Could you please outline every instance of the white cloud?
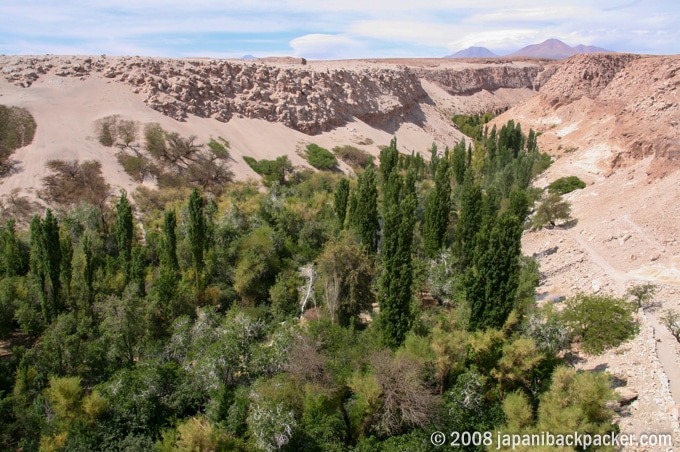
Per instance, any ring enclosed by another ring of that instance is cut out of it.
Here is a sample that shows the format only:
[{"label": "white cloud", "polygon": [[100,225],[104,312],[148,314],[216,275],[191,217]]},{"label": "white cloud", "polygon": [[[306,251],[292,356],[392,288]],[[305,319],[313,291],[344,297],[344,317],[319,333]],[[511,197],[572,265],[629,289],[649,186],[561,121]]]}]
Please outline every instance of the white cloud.
[{"label": "white cloud", "polygon": [[[404,52],[414,52],[413,56],[429,56],[438,49],[456,51],[474,45],[484,46],[496,51],[509,51],[553,37],[564,40],[568,44],[592,44],[615,50],[666,53],[680,53],[680,13],[675,0],[642,1],[616,0],[578,0],[549,4],[542,0],[428,0],[226,0],[109,0],[105,2],[84,2],[80,0],[0,0],[0,17],[4,18],[0,32],[0,52],[18,53],[30,48],[35,53],[55,52],[57,48],[80,50],[74,53],[163,52],[176,55],[188,52],[206,54],[212,47],[205,42],[219,40],[223,36],[238,34],[258,38],[275,36],[279,41],[270,48],[283,50],[289,42],[294,54],[317,58],[347,58],[365,56],[404,56]],[[225,41],[221,53],[240,53],[244,46],[244,40],[237,42]]]},{"label": "white cloud", "polygon": [[363,50],[363,44],[358,41],[347,36],[340,35],[320,34],[309,34],[293,39],[290,44],[294,51],[294,55],[297,56],[312,59],[344,59],[356,57],[357,54]]}]

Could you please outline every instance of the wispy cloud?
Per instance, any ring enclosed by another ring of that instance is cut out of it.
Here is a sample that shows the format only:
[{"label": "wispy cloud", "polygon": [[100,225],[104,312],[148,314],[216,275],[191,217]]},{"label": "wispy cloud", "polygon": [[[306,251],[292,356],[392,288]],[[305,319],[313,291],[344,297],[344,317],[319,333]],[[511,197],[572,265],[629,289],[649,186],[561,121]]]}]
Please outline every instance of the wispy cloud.
[{"label": "wispy cloud", "polygon": [[582,0],[549,4],[540,0],[454,0],[343,0],[191,0],[110,0],[106,2],[83,2],[79,0],[1,0],[0,53],[62,53],[232,56],[249,53],[259,56],[292,54],[309,58],[343,58],[373,56],[437,57],[472,45],[488,47],[497,52],[509,51],[549,38],[559,38],[570,44],[592,44],[619,51],[655,53],[680,53],[680,11],[675,0],[646,1],[604,0],[600,1]]}]

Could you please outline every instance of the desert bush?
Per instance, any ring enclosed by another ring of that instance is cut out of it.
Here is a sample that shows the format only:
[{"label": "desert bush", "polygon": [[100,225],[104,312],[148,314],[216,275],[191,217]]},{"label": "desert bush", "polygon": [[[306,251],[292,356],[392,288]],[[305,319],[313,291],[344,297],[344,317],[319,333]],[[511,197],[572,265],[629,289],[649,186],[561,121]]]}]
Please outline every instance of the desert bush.
[{"label": "desert bush", "polygon": [[287,176],[293,172],[293,167],[288,157],[284,155],[274,160],[268,160],[264,159],[259,161],[251,157],[247,156],[243,157],[244,161],[258,174],[264,177],[265,184],[269,185],[274,182],[284,185]]},{"label": "desert bush", "polygon": [[554,193],[562,194],[566,194],[571,192],[577,189],[582,189],[586,187],[586,183],[576,176],[569,176],[560,178],[551,183],[548,187],[549,192]]},{"label": "desert bush", "polygon": [[136,182],[141,183],[148,177],[152,175],[157,175],[158,169],[151,163],[149,159],[143,156],[133,156],[120,151],[116,156],[119,162],[127,174]]},{"label": "desert bush", "polygon": [[648,307],[649,303],[656,293],[657,287],[652,284],[645,284],[641,285],[636,285],[631,287],[627,290],[626,294],[633,299],[633,301],[638,308],[643,308]]},{"label": "desert bush", "polygon": [[533,218],[532,224],[539,229],[547,225],[554,227],[558,221],[562,221],[566,222],[571,220],[571,204],[567,201],[563,200],[561,195],[558,193],[549,193],[543,200],[539,206]]},{"label": "desert bush", "polygon": [[677,311],[671,310],[665,310],[661,319],[663,324],[671,333],[678,342],[680,342],[680,315]]},{"label": "desert bush", "polygon": [[216,195],[221,194],[226,183],[233,181],[233,173],[228,167],[226,161],[229,157],[229,142],[223,138],[212,139],[206,144],[196,144],[196,136],[182,137],[178,133],[165,131],[157,123],[146,125],[144,129],[145,149],[149,156],[156,161],[158,165],[141,165],[142,161],[129,161],[130,166],[137,170],[145,170],[141,176],[150,174],[156,176],[159,187],[168,188],[175,185],[199,187]]},{"label": "desert bush", "polygon": [[319,170],[331,170],[337,166],[337,158],[328,150],[313,143],[307,145],[305,152],[307,159],[310,165]]},{"label": "desert bush", "polygon": [[608,295],[591,295],[579,294],[567,300],[565,308],[562,314],[562,319],[570,330],[573,336],[580,339],[584,350],[589,353],[599,354],[608,349],[619,345],[637,334],[638,326],[633,318],[634,305],[624,300]]},{"label": "desert bush", "polygon": [[116,128],[117,114],[112,116],[108,116],[97,121],[96,126],[97,136],[99,141],[103,146],[110,147],[114,145],[116,138]]},{"label": "desert bush", "polygon": [[52,173],[42,179],[44,188],[39,191],[39,196],[48,201],[65,206],[70,206],[84,201],[100,208],[104,206],[111,193],[111,187],[106,182],[102,174],[100,162],[91,160],[80,163],[76,160],[69,161],[59,160],[50,160],[45,164]]},{"label": "desert bush", "polygon": [[333,153],[342,161],[355,168],[364,168],[373,162],[373,157],[365,151],[350,145],[345,145],[345,146],[333,148]]},{"label": "desert bush", "polygon": [[25,196],[20,196],[21,188],[14,188],[11,192],[0,199],[0,219],[4,220],[14,217],[19,225],[24,226],[28,224],[33,215],[42,209],[41,205]]},{"label": "desert bush", "polygon": [[34,137],[36,129],[36,122],[28,110],[17,107],[8,107],[0,104],[0,175],[6,174],[15,166],[9,158],[14,151],[31,143]]},{"label": "desert bush", "polygon": [[137,133],[139,126],[138,122],[131,120],[122,120],[119,115],[112,115],[99,119],[95,124],[97,138],[102,146],[111,147],[115,145],[121,148],[132,147],[133,143],[137,140]]}]

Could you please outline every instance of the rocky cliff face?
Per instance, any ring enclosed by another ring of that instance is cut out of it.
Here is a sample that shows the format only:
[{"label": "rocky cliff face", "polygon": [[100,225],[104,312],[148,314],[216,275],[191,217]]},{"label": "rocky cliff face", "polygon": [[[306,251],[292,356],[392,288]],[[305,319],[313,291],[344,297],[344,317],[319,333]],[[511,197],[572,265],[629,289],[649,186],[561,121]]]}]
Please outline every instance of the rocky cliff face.
[{"label": "rocky cliff face", "polygon": [[515,66],[511,64],[491,64],[485,67],[469,68],[458,70],[436,69],[423,69],[416,71],[419,76],[442,87],[450,94],[454,96],[464,96],[471,95],[484,90],[493,92],[501,88],[508,88],[513,89],[528,88],[537,91],[541,85],[545,69],[543,65]]},{"label": "rocky cliff face", "polygon": [[612,170],[649,156],[654,157],[648,170],[649,176],[660,177],[680,167],[680,77],[680,56],[655,57],[625,54],[576,55],[565,62],[542,88],[540,94],[525,105],[509,113],[535,119],[550,117],[558,119],[562,132],[562,146],[583,149],[602,147],[612,149],[613,155],[607,165]]},{"label": "rocky cliff face", "polygon": [[428,66],[400,64],[367,64],[344,68],[340,65],[314,65],[298,59],[269,59],[252,61],[191,59],[184,60],[131,57],[0,57],[0,70],[7,80],[28,89],[42,74],[52,73],[64,77],[103,77],[130,85],[133,91],[142,96],[149,107],[177,120],[184,120],[189,114],[228,121],[235,115],[281,123],[304,133],[313,134],[341,125],[353,117],[377,127],[396,117],[403,117],[423,102],[433,103],[421,85],[421,78],[437,84],[453,96],[467,96],[484,90],[492,92],[500,88],[538,89],[546,75],[543,65],[538,63],[516,65],[510,62],[468,65],[439,66],[438,62]]}]

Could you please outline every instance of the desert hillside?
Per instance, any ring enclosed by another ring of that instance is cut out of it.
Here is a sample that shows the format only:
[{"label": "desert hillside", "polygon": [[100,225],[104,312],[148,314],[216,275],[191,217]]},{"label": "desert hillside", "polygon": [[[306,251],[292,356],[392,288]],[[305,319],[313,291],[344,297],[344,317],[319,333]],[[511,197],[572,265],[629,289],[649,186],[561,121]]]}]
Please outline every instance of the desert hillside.
[{"label": "desert hillside", "polygon": [[658,288],[653,305],[640,314],[644,331],[635,341],[602,357],[588,359],[580,365],[586,369],[604,368],[626,381],[628,394],[638,394],[638,401],[632,406],[632,416],[621,418],[622,431],[677,429],[680,398],[680,364],[678,343],[661,323],[666,310],[680,308],[680,242],[678,170],[680,147],[680,93],[680,56],[655,57],[635,55],[602,54],[575,56],[566,61],[536,96],[504,113],[496,120],[499,124],[511,118],[542,133],[538,139],[540,148],[554,156],[555,162],[535,184],[542,187],[563,176],[579,176],[588,186],[567,195],[576,223],[573,227],[527,232],[522,240],[525,252],[539,257],[542,278],[539,290],[541,299],[550,302],[578,292],[623,294],[632,287],[650,283]]},{"label": "desert hillside", "polygon": [[130,57],[61,57],[57,56],[23,57],[1,56],[0,104],[27,108],[36,118],[38,127],[34,143],[16,152],[17,171],[3,180],[0,193],[7,194],[16,188],[30,193],[38,189],[45,174],[44,162],[50,159],[100,160],[113,187],[132,189],[136,185],[117,163],[114,150],[97,143],[95,123],[102,118],[113,115],[142,124],[158,123],[166,130],[206,142],[212,137],[223,137],[231,143],[230,165],[237,179],[258,177],[243,160],[243,155],[259,159],[287,155],[295,166],[309,166],[298,152],[312,142],[328,148],[350,144],[374,155],[396,135],[402,152],[426,152],[434,141],[441,147],[455,145],[462,137],[449,120],[453,114],[500,110],[530,98],[553,72],[552,63],[541,60],[490,60],[485,62],[440,60],[390,60],[310,62],[289,58],[276,58],[257,60],[182,60]]}]

